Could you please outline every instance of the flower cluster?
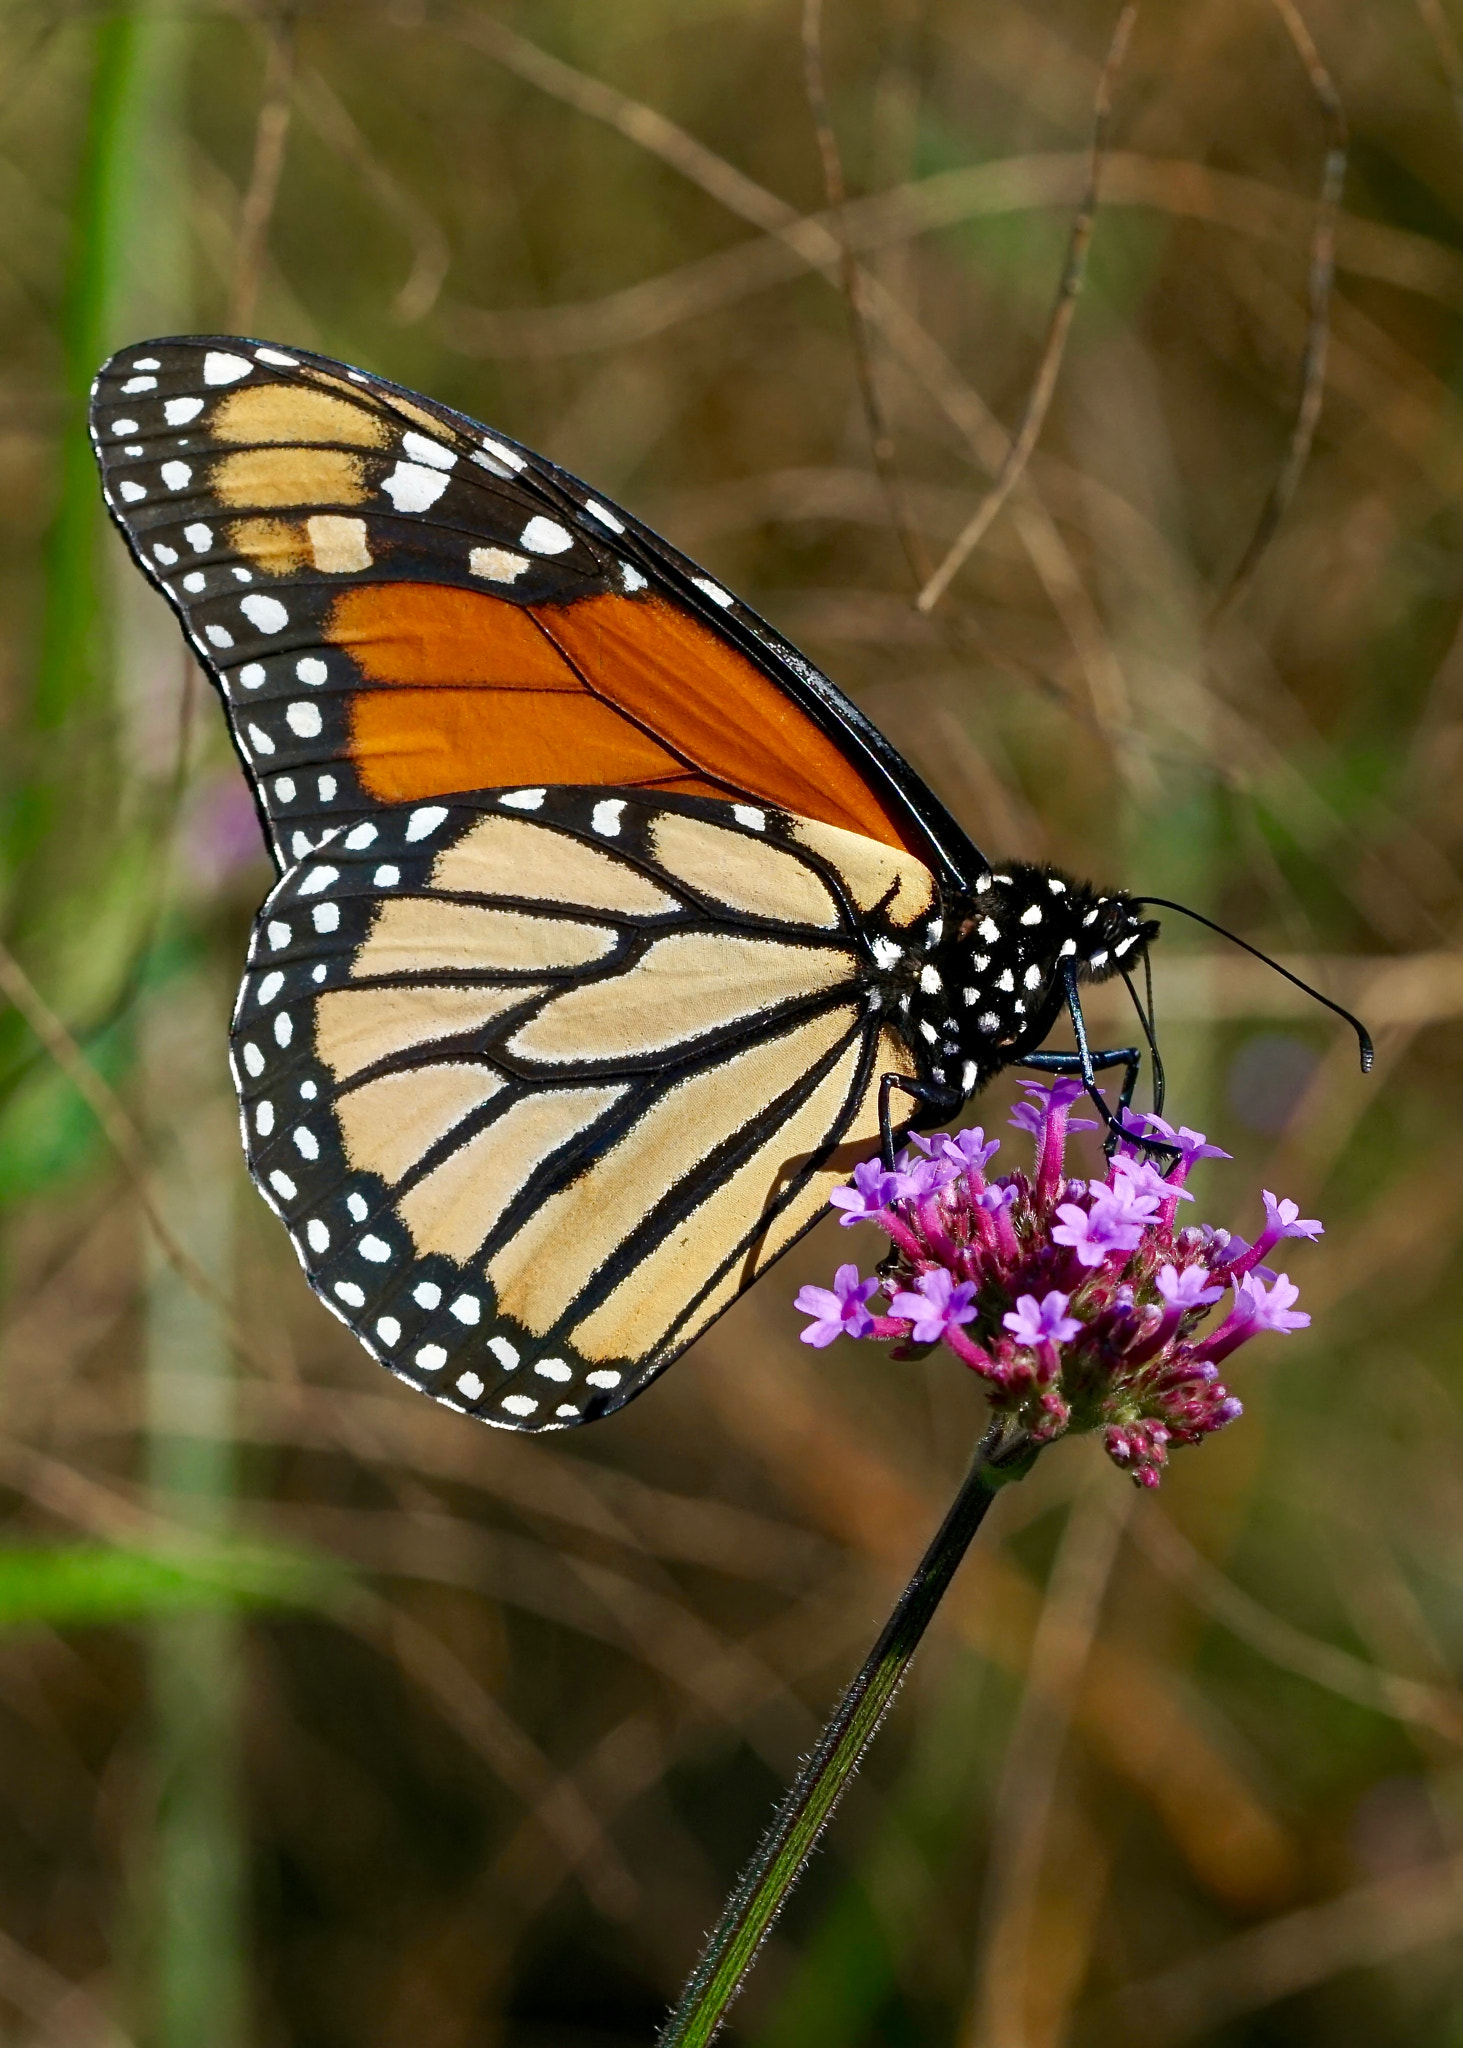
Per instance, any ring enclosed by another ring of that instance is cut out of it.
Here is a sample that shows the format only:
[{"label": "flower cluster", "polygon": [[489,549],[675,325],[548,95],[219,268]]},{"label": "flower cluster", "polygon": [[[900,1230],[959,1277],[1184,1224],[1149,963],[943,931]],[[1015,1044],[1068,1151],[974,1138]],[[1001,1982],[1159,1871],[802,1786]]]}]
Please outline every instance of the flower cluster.
[{"label": "flower cluster", "polygon": [[[1145,1486],[1156,1485],[1170,1445],[1197,1442],[1242,1412],[1220,1379],[1220,1367],[1245,1341],[1266,1331],[1290,1333],[1311,1320],[1295,1308],[1298,1289],[1264,1262],[1282,1239],[1320,1236],[1322,1225],[1265,1191],[1265,1226],[1253,1243],[1215,1227],[1180,1222],[1180,1205],[1194,1199],[1184,1184],[1196,1160],[1228,1156],[1197,1132],[1125,1110],[1125,1129],[1176,1148],[1177,1159],[1161,1174],[1136,1144],[1120,1144],[1102,1181],[1066,1177],[1069,1133],[1097,1126],[1070,1113],[1083,1085],[1065,1077],[1049,1086],[1031,1081],[1010,1122],[1036,1140],[1035,1172],[986,1177],[998,1144],[978,1129],[914,1140],[890,1172],[868,1161],[831,1197],[845,1224],[872,1223],[893,1248],[875,1276],[863,1278],[853,1263],[839,1267],[833,1288],[803,1287],[795,1305],[812,1318],[802,1341],[822,1347],[841,1335],[898,1342],[902,1350],[942,1343],[980,1377],[994,1409],[1014,1416],[1038,1444],[1068,1432],[1101,1430],[1108,1454]],[[1212,1308],[1228,1292],[1229,1311],[1202,1331]]]}]

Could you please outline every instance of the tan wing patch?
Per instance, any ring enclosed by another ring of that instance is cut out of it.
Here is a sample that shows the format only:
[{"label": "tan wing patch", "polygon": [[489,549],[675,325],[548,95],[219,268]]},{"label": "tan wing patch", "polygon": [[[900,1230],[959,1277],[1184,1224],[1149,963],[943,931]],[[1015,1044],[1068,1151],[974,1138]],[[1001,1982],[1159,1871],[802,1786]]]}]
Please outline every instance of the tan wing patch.
[{"label": "tan wing patch", "polygon": [[527,1057],[548,1060],[608,1058],[649,1054],[740,1021],[749,1021],[778,1005],[823,994],[855,980],[855,966],[848,951],[828,947],[800,947],[769,940],[719,934],[671,934],[653,944],[631,970],[613,979],[572,988],[552,1001],[513,1036],[509,1050]]},{"label": "tan wing patch", "polygon": [[[917,1077],[918,1065],[907,1045],[887,1027],[881,1034],[868,1086],[858,1107],[840,1135],[833,1159],[817,1170],[792,1202],[771,1221],[753,1253],[753,1272],[760,1273],[780,1255],[827,1204],[833,1188],[850,1180],[853,1165],[875,1145],[881,1136],[878,1105],[880,1077],[887,1071]],[[914,1105],[906,1104],[906,1113],[912,1114]],[[698,1319],[697,1328],[706,1326]]]},{"label": "tan wing patch", "polygon": [[418,1046],[481,1028],[515,1005],[544,992],[543,987],[484,987],[400,988],[327,991],[318,998],[315,1009],[315,1038],[318,1055],[339,1082],[346,1080],[380,1060]]},{"label": "tan wing patch", "polygon": [[309,541],[301,525],[294,522],[266,518],[233,521],[227,530],[231,547],[268,575],[285,576],[306,565],[312,556]]},{"label": "tan wing patch", "polygon": [[334,1105],[348,1164],[356,1169],[374,1172],[389,1182],[396,1182],[420,1160],[443,1135],[508,1085],[500,1074],[489,1067],[464,1062],[437,1064],[383,1076],[339,1097]]},{"label": "tan wing patch", "polygon": [[330,514],[317,514],[306,520],[305,525],[315,567],[323,573],[340,574],[359,572],[372,566],[373,558],[369,549],[366,523],[362,519]]},{"label": "tan wing patch", "polygon": [[397,1203],[397,1213],[411,1235],[418,1254],[441,1253],[463,1264],[477,1252],[505,1209],[540,1164],[587,1127],[626,1092],[624,1086],[552,1090],[522,1099],[427,1175]]},{"label": "tan wing patch", "polygon": [[288,507],[312,504],[356,504],[367,496],[363,466],[359,458],[341,450],[303,447],[245,449],[214,462],[210,479],[213,491],[224,504],[237,507]]},{"label": "tan wing patch", "polygon": [[589,1170],[543,1205],[491,1262],[488,1272],[502,1306],[538,1335],[547,1332],[652,1207],[725,1140],[793,1086],[857,1026],[857,1011],[843,1006],[766,1043],[751,1048],[672,1088]]},{"label": "tan wing patch", "polygon": [[867,913],[889,896],[886,915],[897,925],[908,925],[934,908],[936,897],[935,877],[915,856],[858,834],[798,816],[791,821],[792,837],[834,865],[858,908]]},{"label": "tan wing patch", "polygon": [[[573,1342],[589,1358],[652,1356],[696,1295],[726,1260],[729,1249],[746,1240],[791,1177],[830,1142],[858,1070],[862,1047],[856,1042],[798,1111],[777,1129],[764,1146],[723,1183],[572,1332]],[[697,1314],[694,1328],[700,1328],[738,1292],[745,1279],[740,1262]]]},{"label": "tan wing patch", "polygon": [[418,898],[391,899],[381,905],[370,932],[349,967],[352,978],[467,970],[540,972],[584,966],[607,956],[619,942],[614,930],[555,917]]},{"label": "tan wing patch", "polygon": [[446,891],[489,895],[504,894],[615,913],[653,915],[678,909],[676,901],[629,864],[567,835],[527,821],[493,815],[472,829],[438,858],[432,872],[432,886]]},{"label": "tan wing patch", "polygon": [[658,862],[702,895],[756,916],[832,929],[840,923],[837,907],[819,878],[792,855],[752,836],[678,813],[665,811],[654,822],[651,847]]},{"label": "tan wing patch", "polygon": [[391,433],[386,422],[356,403],[292,384],[253,384],[233,391],[217,405],[208,423],[215,438],[228,444],[268,443],[339,442],[368,447],[386,447]]}]

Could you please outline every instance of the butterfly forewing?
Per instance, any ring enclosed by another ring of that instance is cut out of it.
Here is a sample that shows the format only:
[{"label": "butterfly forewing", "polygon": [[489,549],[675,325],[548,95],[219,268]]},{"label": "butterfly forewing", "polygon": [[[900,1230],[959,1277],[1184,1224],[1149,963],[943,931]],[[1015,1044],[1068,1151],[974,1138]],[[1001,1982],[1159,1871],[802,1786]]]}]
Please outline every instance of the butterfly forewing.
[{"label": "butterfly forewing", "polygon": [[326,359],[234,339],[150,342],[113,358],[96,381],[91,420],[108,504],[139,562],[177,610],[192,645],[218,685],[281,866],[308,853],[326,832],[391,805],[515,783],[599,784],[766,803],[912,851],[939,869],[942,845],[967,844],[926,791],[922,808],[901,786],[918,780],[837,691],[747,609],[631,518],[549,464],[444,408]]},{"label": "butterfly forewing", "polygon": [[251,1171],[288,1227],[313,1287],[387,1366],[441,1400],[508,1427],[566,1427],[622,1404],[677,1355],[823,1208],[830,1188],[876,1140],[879,1074],[919,1070],[893,1025],[898,999],[879,960],[921,948],[936,893],[928,870],[908,856],[821,824],[750,805],[541,785],[382,813],[340,831],[285,875],[259,916],[234,1025],[234,1060]]}]

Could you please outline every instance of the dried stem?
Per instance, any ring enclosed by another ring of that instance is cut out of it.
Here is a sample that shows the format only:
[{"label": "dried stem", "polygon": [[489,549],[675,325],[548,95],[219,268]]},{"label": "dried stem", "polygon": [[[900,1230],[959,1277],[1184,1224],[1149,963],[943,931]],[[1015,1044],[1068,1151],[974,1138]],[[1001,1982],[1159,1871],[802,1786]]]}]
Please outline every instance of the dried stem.
[{"label": "dried stem", "polygon": [[1237,569],[1210,614],[1211,629],[1247,589],[1296,492],[1307,464],[1323,402],[1330,331],[1330,309],[1334,277],[1336,230],[1347,165],[1348,129],[1341,99],[1294,0],[1273,0],[1305,69],[1329,134],[1312,237],[1308,285],[1309,321],[1301,368],[1300,394],[1287,452]]},{"label": "dried stem", "polygon": [[1095,101],[1086,188],[1073,225],[1066,260],[1043,351],[1022,419],[992,486],[932,576],[925,581],[917,600],[917,609],[928,614],[939,601],[964,562],[985,535],[1014,490],[1035,448],[1054,394],[1078,299],[1084,283],[1097,210],[1099,181],[1106,152],[1114,83],[1124,58],[1138,11],[1138,0],[1124,0],[1099,80]]},{"label": "dried stem", "polygon": [[805,89],[817,136],[829,216],[828,223],[840,246],[840,281],[847,308],[856,375],[868,429],[874,464],[888,507],[890,519],[916,586],[924,585],[930,574],[930,563],[921,537],[912,525],[895,462],[895,446],[878,387],[859,269],[842,217],[849,197],[841,156],[827,101],[823,59],[823,0],[804,0],[802,31]]},{"label": "dried stem", "polygon": [[295,30],[293,20],[284,13],[270,18],[266,30],[266,61],[262,93],[256,125],[250,179],[240,207],[235,258],[227,319],[232,330],[246,333],[252,323],[266,256],[269,230],[280,186],[292,110],[291,96],[295,64]]},{"label": "dried stem", "polygon": [[1035,1455],[1025,1434],[997,1424],[984,1437],[955,1501],[895,1607],[867,1661],[846,1690],[812,1754],[796,1778],[768,1832],[738,1882],[700,1960],[658,2042],[658,2048],[701,2048],[717,2034],[725,2013],[890,1705],[929,1623],[1001,1485],[1025,1472]]}]

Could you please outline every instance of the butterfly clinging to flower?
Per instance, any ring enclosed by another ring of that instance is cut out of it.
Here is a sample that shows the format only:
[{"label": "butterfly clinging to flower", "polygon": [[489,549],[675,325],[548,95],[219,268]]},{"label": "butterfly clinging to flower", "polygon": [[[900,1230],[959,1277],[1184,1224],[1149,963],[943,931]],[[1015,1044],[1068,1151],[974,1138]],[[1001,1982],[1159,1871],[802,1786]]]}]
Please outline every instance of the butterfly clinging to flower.
[{"label": "butterfly clinging to flower", "polygon": [[[1141,902],[1030,864],[992,865],[873,725],[763,620],[648,529],[545,460],[433,401],[301,349],[194,336],[143,343],[115,355],[93,386],[92,429],[108,508],[218,689],[281,876],[256,919],[231,1039],[249,1167],[321,1299],[394,1374],[456,1409],[520,1430],[570,1426],[619,1408],[670,1362],[817,1217],[853,1164],[915,1122],[943,1122],[995,1074],[1016,1062],[1083,1077],[1120,1067],[1126,1104],[1138,1070],[1137,1048],[1089,1049],[1078,989],[1143,961],[1158,928]],[[1040,1050],[1063,1010],[1077,1031],[1077,1053]]]}]

